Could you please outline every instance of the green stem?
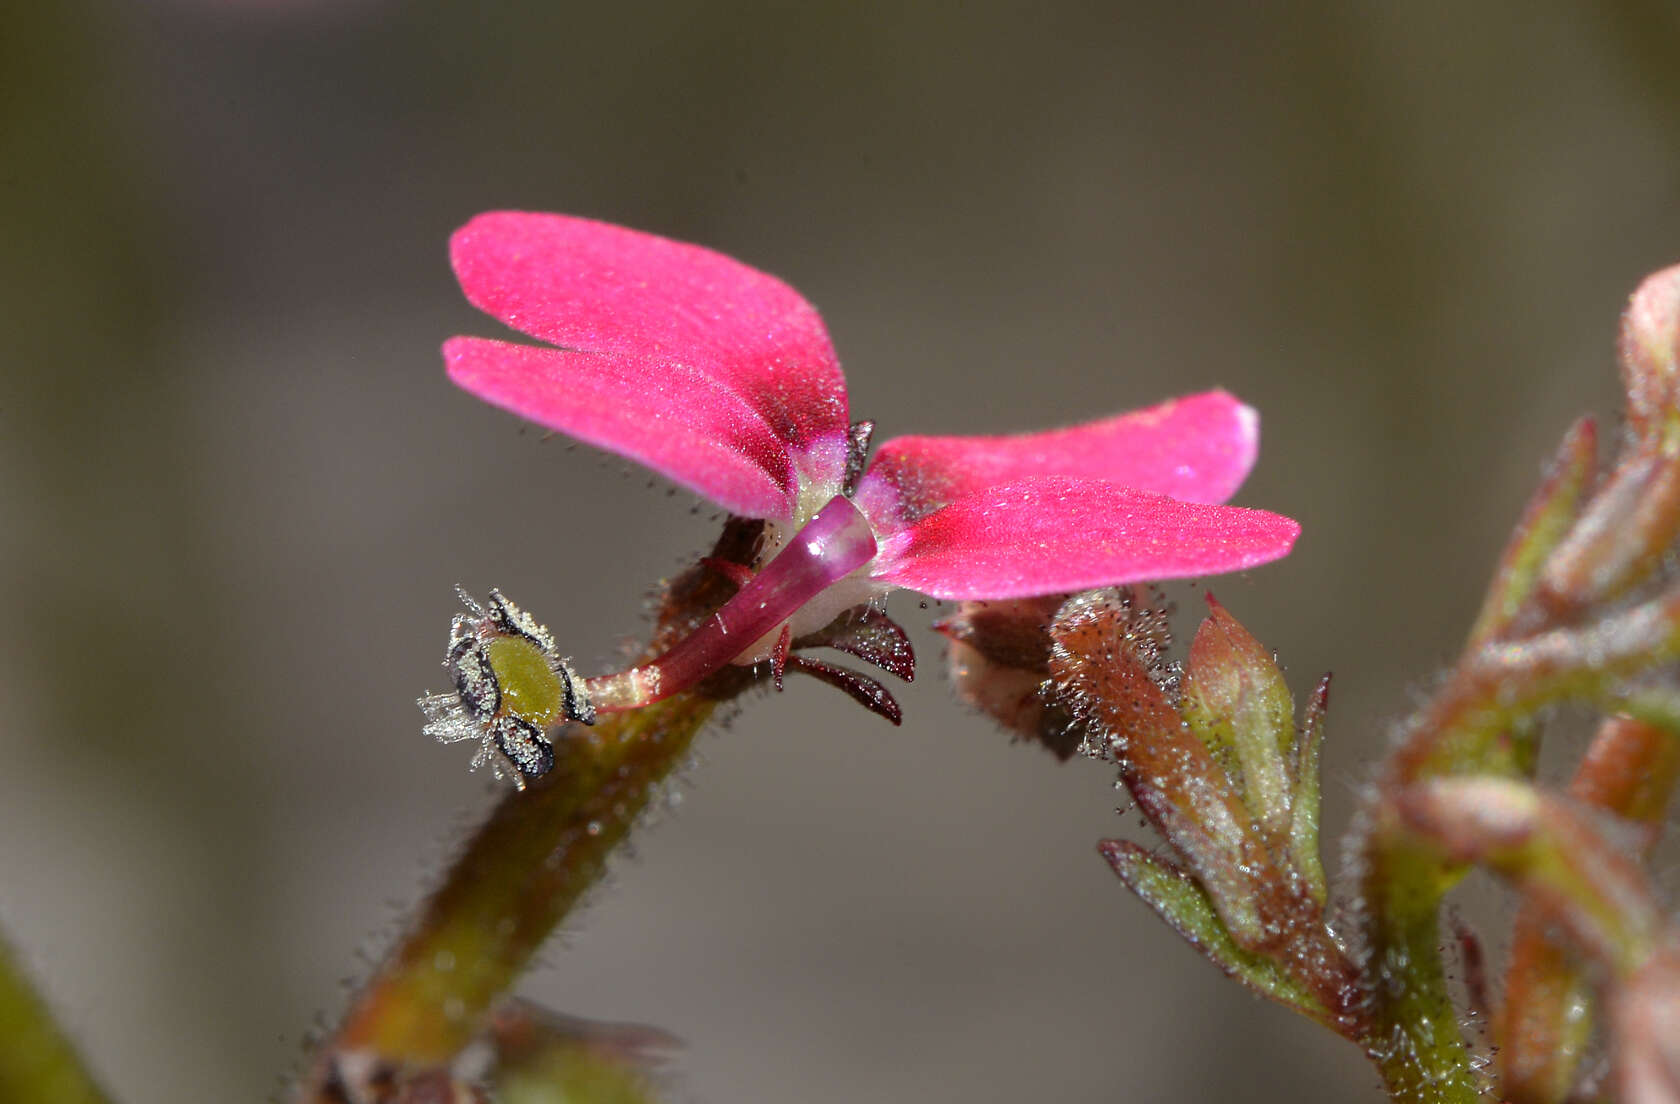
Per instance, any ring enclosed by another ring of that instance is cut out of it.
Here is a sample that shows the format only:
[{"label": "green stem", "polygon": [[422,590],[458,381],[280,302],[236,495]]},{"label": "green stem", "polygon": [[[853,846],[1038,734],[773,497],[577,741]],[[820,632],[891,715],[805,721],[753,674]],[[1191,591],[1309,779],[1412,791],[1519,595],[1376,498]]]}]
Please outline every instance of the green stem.
[{"label": "green stem", "polygon": [[1439,906],[1442,895],[1458,877],[1433,858],[1408,845],[1399,835],[1393,810],[1385,807],[1377,813],[1386,823],[1371,834],[1364,883],[1367,911],[1365,932],[1371,957],[1367,972],[1373,987],[1369,1034],[1362,1042],[1384,1078],[1392,1099],[1406,1102],[1472,1104],[1483,1099],[1483,1085],[1476,1079],[1458,1024],[1460,1016],[1449,993],[1440,952]]},{"label": "green stem", "polygon": [[[508,792],[467,844],[412,926],[353,1002],[338,1030],[324,1042],[296,1097],[300,1102],[345,1100],[347,1081],[375,1085],[446,1067],[485,1030],[494,1006],[588,889],[601,879],[610,852],[621,843],[689,749],[719,702],[738,693],[752,681],[745,668],[733,668],[695,689],[636,710],[606,717],[593,728],[571,723],[553,732],[554,768],[522,791]],[[667,649],[725,601],[733,587],[721,573],[699,566],[670,581],[644,659]],[[714,558],[746,563],[759,535],[760,523],[731,519],[713,551]]]},{"label": "green stem", "polygon": [[693,739],[715,707],[712,701],[685,694],[639,710],[610,717],[594,728],[571,725],[557,736],[555,769],[525,791],[509,793],[469,843],[415,925],[358,998],[340,1029],[335,1050],[371,1052],[389,1064],[419,1067],[446,1064],[478,1035],[493,1001],[510,986],[561,920],[603,873],[607,856],[624,838],[672,770],[683,761]]},{"label": "green stem", "polygon": [[50,1012],[21,971],[10,948],[0,940],[0,1100],[28,1101],[32,1104],[105,1104],[107,1099],[83,1065],[78,1054],[55,1023]]}]

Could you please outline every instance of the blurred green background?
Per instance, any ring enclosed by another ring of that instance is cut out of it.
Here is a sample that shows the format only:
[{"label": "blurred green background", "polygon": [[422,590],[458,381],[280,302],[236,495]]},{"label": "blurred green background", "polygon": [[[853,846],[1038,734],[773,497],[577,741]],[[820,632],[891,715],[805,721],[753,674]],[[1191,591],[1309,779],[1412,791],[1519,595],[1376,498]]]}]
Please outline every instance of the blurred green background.
[{"label": "blurred green background", "polygon": [[[462,750],[423,741],[414,696],[437,687],[453,585],[500,586],[551,624],[585,670],[602,670],[642,627],[644,590],[705,546],[716,515],[629,465],[530,431],[447,385],[436,347],[454,332],[498,333],[460,299],[445,261],[446,235],[476,211],[505,206],[588,214],[707,244],[786,277],[822,308],[851,377],[854,412],[896,432],[996,432],[1054,425],[1221,384],[1263,411],[1263,459],[1240,500],[1301,518],[1306,534],[1289,561],[1215,584],[1221,599],[1287,662],[1297,693],[1336,670],[1326,781],[1328,825],[1339,833],[1388,728],[1457,648],[1495,554],[1546,454],[1576,411],[1615,415],[1612,345],[1620,302],[1645,272],[1680,258],[1680,18],[1670,4],[678,4],[92,1],[19,5],[0,34],[0,577],[9,630],[0,636],[0,917],[103,1076],[130,1102],[260,1099],[295,1062],[310,1023],[326,1022],[493,791]],[[1115,815],[1110,771],[1016,746],[950,700],[933,636],[917,629],[925,664],[896,731],[804,680],[704,740],[678,815],[661,817],[524,989],[576,1015],[653,1021],[686,1039],[672,1096],[694,1101],[1376,1100],[1375,1079],[1350,1047],[1230,987],[1123,892],[1091,845],[1138,826]],[[902,596],[894,607],[914,627],[931,618]]]}]

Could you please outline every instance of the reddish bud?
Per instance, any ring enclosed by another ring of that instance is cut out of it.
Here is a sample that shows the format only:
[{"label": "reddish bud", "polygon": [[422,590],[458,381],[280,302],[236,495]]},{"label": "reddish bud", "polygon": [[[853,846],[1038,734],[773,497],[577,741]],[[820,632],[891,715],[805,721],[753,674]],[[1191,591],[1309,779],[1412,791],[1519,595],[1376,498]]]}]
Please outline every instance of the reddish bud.
[{"label": "reddish bud", "polygon": [[1671,445],[1676,429],[1680,390],[1680,266],[1671,267],[1649,276],[1634,293],[1623,316],[1618,354],[1628,403],[1628,422],[1634,433],[1644,439],[1659,436]]},{"label": "reddish bud", "polygon": [[[1021,739],[1040,744],[1064,761],[1080,750],[1087,730],[1059,700],[1045,692],[1053,643],[1051,625],[1067,599],[1066,594],[1008,601],[962,603],[954,615],[935,624],[934,628],[950,639],[950,671],[959,695]],[[1122,631],[1148,665],[1158,665],[1169,642],[1166,612],[1144,606],[1135,593],[1121,590],[1117,599]]]}]

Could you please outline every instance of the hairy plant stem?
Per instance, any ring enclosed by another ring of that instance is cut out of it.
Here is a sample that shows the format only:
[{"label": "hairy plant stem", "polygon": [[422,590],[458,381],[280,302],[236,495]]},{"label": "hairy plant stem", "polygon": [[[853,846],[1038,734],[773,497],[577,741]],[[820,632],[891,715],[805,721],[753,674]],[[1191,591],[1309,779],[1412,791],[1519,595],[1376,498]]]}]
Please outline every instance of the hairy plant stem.
[{"label": "hairy plant stem", "polygon": [[342,1050],[370,1050],[387,1062],[415,1066],[446,1064],[478,1035],[493,1001],[508,989],[549,935],[603,872],[608,854],[624,839],[670,772],[681,762],[715,703],[682,695],[639,711],[613,716],[591,730],[574,724],[558,734],[555,769],[524,792],[509,794],[475,834],[441,886],[428,901],[417,923],[357,1000],[341,1028],[337,1045]]},{"label": "hairy plant stem", "polygon": [[742,585],[739,591],[668,651],[640,667],[587,681],[589,697],[598,713],[638,708],[689,688],[737,658],[780,625],[784,625],[819,594],[874,557],[877,545],[868,520],[846,497],[836,496],[793,536],[775,557]]},{"label": "hairy plant stem", "polygon": [[[548,938],[604,872],[607,858],[649,806],[720,702],[744,689],[752,677],[745,668],[731,668],[699,687],[637,710],[613,715],[590,727],[572,723],[553,731],[555,768],[522,791],[508,792],[465,846],[404,936],[353,1001],[339,1029],[324,1042],[298,1094],[298,1101],[337,1104],[347,1097],[342,1087],[352,1076],[374,1079],[445,1068],[482,1035],[498,1002]],[[727,598],[733,586],[716,573],[698,567],[670,582],[646,656],[670,647]],[[746,562],[757,539],[758,524],[732,520],[713,553],[728,562]]]},{"label": "hairy plant stem", "polygon": [[1458,875],[1408,841],[1399,829],[1395,809],[1383,804],[1373,814],[1380,822],[1372,828],[1364,861],[1364,935],[1371,958],[1365,970],[1372,983],[1366,1035],[1361,1041],[1382,1075],[1394,1101],[1467,1103],[1483,1099],[1484,1084],[1473,1073],[1458,1022],[1458,1013],[1448,989],[1440,951],[1439,900]]},{"label": "hairy plant stem", "polygon": [[82,1064],[78,1053],[58,1028],[45,1002],[37,995],[4,941],[0,939],[0,1101],[27,1101],[31,1104],[104,1104],[108,1099]]}]

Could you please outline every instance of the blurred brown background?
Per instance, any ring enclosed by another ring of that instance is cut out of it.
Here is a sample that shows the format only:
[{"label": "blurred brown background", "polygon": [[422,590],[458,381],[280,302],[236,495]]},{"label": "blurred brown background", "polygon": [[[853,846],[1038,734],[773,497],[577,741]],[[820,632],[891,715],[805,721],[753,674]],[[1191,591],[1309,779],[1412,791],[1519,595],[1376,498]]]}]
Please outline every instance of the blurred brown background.
[{"label": "blurred brown background", "polygon": [[[20,4],[0,31],[0,577],[9,630],[0,635],[0,917],[106,1079],[130,1102],[260,1100],[357,975],[492,792],[462,750],[425,743],[413,697],[437,687],[453,583],[501,586],[548,621],[586,669],[600,670],[640,628],[644,588],[704,547],[714,516],[623,463],[547,439],[450,388],[436,348],[451,333],[498,331],[461,301],[446,265],[445,236],[477,210],[510,206],[588,214],[712,245],[789,279],[823,309],[850,374],[854,411],[895,432],[994,432],[1054,425],[1219,384],[1263,410],[1263,460],[1240,500],[1300,517],[1306,533],[1292,559],[1215,586],[1224,602],[1287,661],[1298,695],[1325,668],[1338,672],[1326,775],[1328,826],[1338,833],[1391,723],[1455,648],[1539,462],[1576,411],[1615,412],[1612,342],[1620,301],[1645,271],[1680,258],[1680,19],[1669,4],[1232,4],[443,4],[154,1]],[[687,1039],[672,1095],[690,1101],[1375,1100],[1375,1079],[1350,1048],[1225,983],[1125,894],[1092,851],[1096,838],[1125,832],[1107,770],[1018,747],[950,701],[933,637],[917,627],[925,665],[897,732],[805,680],[705,739],[680,812],[654,825],[524,990],[566,1012],[656,1022]]]}]

